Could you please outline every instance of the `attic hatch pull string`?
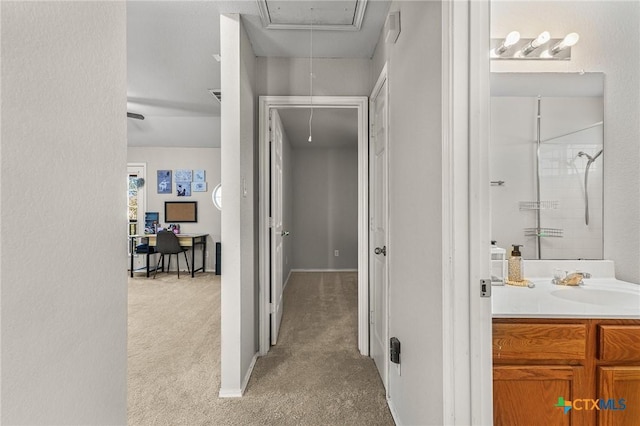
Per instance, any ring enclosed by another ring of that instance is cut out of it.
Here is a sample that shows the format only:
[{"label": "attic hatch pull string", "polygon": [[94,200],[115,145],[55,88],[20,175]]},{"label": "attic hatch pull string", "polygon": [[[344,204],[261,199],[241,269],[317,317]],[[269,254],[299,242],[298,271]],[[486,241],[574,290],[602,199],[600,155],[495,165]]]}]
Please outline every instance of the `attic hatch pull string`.
[{"label": "attic hatch pull string", "polygon": [[310,66],[310,92],[309,90],[310,96],[310,102],[311,108],[309,120],[309,135],[308,142],[312,142],[312,129],[313,107],[313,8],[310,8],[311,10],[310,36],[310,54],[309,58]]}]

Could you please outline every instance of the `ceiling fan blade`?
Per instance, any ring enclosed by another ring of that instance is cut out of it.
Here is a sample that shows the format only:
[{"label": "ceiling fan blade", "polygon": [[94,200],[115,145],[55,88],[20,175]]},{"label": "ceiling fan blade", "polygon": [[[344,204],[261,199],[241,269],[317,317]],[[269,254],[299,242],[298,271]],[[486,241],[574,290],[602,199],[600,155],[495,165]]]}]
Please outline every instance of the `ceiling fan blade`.
[{"label": "ceiling fan blade", "polygon": [[128,112],[127,113],[127,117],[130,118],[142,120],[146,119],[145,118],[142,114],[140,114]]}]

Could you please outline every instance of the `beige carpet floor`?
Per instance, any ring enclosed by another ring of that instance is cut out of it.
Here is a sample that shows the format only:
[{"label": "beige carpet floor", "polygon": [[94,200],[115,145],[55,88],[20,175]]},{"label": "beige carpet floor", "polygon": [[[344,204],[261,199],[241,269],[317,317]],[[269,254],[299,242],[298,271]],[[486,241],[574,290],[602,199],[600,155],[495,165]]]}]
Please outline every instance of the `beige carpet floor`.
[{"label": "beige carpet floor", "polygon": [[278,343],[266,356],[258,359],[244,397],[231,399],[218,399],[220,380],[220,278],[208,273],[194,277],[159,274],[155,280],[137,276],[129,280],[128,415],[130,425],[394,425],[385,401],[384,391],[373,361],[357,352],[357,273],[293,273],[285,292],[285,310]]}]

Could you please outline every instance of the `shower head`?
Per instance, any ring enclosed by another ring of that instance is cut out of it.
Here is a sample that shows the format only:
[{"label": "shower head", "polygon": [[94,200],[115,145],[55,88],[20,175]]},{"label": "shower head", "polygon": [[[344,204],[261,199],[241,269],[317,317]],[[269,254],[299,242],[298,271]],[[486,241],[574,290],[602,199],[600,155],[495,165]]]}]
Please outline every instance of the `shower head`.
[{"label": "shower head", "polygon": [[578,157],[582,157],[585,156],[589,159],[587,160],[592,160],[592,157],[588,154],[582,151],[581,150],[578,154]]},{"label": "shower head", "polygon": [[578,157],[583,157],[583,156],[587,157],[589,163],[593,162],[594,161],[603,153],[603,149],[602,149],[597,153],[593,156],[593,157],[586,153],[582,151],[581,150],[578,154]]}]

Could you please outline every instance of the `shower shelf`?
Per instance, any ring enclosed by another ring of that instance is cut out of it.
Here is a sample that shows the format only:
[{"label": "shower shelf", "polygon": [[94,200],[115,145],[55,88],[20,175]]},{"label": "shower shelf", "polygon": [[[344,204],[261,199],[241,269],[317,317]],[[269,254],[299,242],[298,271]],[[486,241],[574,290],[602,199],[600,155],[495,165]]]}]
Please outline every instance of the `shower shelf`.
[{"label": "shower shelf", "polygon": [[563,230],[554,228],[525,228],[525,236],[544,237],[563,237]]},{"label": "shower shelf", "polygon": [[559,201],[519,201],[519,210],[534,210],[555,209],[559,209]]}]

